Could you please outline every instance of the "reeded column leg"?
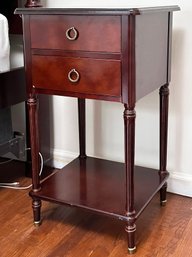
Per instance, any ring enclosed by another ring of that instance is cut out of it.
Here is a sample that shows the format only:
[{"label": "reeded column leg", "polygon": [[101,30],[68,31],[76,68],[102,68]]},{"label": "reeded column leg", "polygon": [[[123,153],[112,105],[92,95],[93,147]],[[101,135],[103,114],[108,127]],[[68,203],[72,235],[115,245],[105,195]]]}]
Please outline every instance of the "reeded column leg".
[{"label": "reeded column leg", "polygon": [[[34,97],[29,98],[27,102],[29,114],[30,135],[31,147],[32,170],[32,192],[36,192],[40,190],[40,180],[39,173],[40,169],[39,160],[39,140],[38,119],[38,102],[36,96],[32,96]],[[34,224],[37,225],[41,223],[40,212],[41,204],[41,200],[38,199],[33,197],[32,205],[34,216]]]},{"label": "reeded column leg", "polygon": [[[167,146],[168,126],[168,112],[169,96],[169,92],[168,83],[160,88],[159,95],[160,93],[160,167],[159,174],[160,176],[160,180],[161,182],[168,173],[166,169],[167,165]],[[165,183],[161,189],[160,192],[160,201],[161,205],[165,206],[167,201],[166,197],[167,187],[167,183]]]},{"label": "reeded column leg", "polygon": [[135,238],[136,225],[135,222],[134,196],[134,164],[135,142],[135,120],[136,114],[134,108],[131,108],[126,104],[125,103],[124,118],[125,150],[125,158],[126,180],[126,207],[127,223],[125,230],[127,232],[128,244],[128,252],[131,254],[135,252],[136,251]]},{"label": "reeded column leg", "polygon": [[85,108],[85,99],[78,98],[78,108],[79,124],[79,150],[80,152],[79,157],[82,158],[86,158],[86,127]]},{"label": "reeded column leg", "polygon": [[80,199],[85,202],[87,201],[87,189],[86,170],[86,162],[85,160],[87,156],[86,155],[86,104],[85,99],[78,98],[78,111],[79,129],[79,152],[80,170]]}]

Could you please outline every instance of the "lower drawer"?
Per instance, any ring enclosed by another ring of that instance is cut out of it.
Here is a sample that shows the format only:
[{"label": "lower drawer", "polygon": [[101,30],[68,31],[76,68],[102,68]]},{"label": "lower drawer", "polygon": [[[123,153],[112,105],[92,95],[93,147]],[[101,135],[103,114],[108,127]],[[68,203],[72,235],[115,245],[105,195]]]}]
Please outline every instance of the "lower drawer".
[{"label": "lower drawer", "polygon": [[33,55],[32,60],[32,83],[34,88],[41,89],[45,89],[63,92],[75,92],[79,93],[88,94],[104,95],[109,96],[120,97],[121,93],[121,64],[120,60],[109,60],[86,58],[73,58],[65,57],[49,56],[45,56]]}]

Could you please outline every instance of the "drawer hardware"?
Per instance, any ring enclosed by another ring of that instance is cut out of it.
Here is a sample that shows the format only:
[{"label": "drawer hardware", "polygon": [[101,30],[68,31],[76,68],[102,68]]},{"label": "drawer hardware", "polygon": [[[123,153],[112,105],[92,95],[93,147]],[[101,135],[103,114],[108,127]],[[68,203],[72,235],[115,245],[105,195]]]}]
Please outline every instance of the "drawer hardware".
[{"label": "drawer hardware", "polygon": [[66,35],[67,39],[72,41],[76,40],[78,36],[78,32],[76,28],[72,27],[66,30]]},{"label": "drawer hardware", "polygon": [[80,76],[78,72],[74,69],[72,69],[68,74],[68,78],[70,82],[75,83],[79,81]]}]

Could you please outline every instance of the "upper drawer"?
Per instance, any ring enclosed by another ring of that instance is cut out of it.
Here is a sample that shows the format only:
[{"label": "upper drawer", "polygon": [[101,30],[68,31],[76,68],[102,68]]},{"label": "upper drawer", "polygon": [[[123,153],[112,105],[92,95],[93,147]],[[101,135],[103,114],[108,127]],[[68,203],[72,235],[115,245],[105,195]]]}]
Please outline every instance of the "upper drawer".
[{"label": "upper drawer", "polygon": [[113,52],[121,53],[121,20],[119,16],[78,16],[56,15],[35,15],[30,17],[31,19],[30,24],[31,28],[31,42],[32,48],[49,49],[74,50],[90,51]]}]

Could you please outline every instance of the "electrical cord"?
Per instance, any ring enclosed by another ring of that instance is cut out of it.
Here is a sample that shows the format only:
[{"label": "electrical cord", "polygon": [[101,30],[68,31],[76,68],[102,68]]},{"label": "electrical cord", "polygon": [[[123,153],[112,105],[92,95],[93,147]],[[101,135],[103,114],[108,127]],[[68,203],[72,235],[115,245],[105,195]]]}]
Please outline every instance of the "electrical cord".
[{"label": "electrical cord", "polygon": [[[5,183],[7,182],[3,183],[0,183],[0,187],[2,188],[6,188],[18,190],[26,190],[31,188],[32,186],[32,184],[31,184],[27,186],[18,186],[21,184],[18,182]],[[43,169],[43,157],[41,153],[39,151],[40,161],[40,167],[39,176],[41,176]],[[29,148],[25,150],[30,150]]]}]

